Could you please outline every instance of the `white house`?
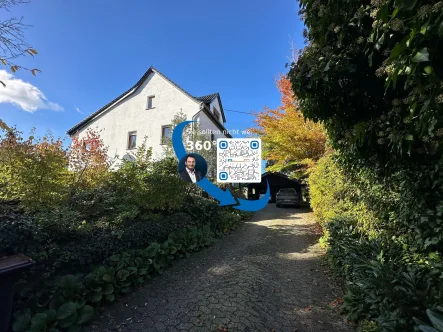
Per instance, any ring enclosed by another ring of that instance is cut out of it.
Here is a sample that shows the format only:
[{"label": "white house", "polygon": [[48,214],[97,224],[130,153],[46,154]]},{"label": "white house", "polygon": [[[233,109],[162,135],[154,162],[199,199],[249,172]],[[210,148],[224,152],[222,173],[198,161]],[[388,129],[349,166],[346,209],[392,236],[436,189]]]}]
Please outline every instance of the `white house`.
[{"label": "white house", "polygon": [[171,121],[177,113],[182,112],[186,115],[188,120],[198,120],[201,130],[216,132],[209,138],[213,140],[222,137],[232,137],[223,125],[226,121],[224,112],[219,93],[198,97],[193,96],[172,81],[167,77],[151,66],[134,86],[71,128],[66,132],[71,136],[78,134],[81,139],[88,129],[99,131],[104,143],[108,148],[108,157],[113,158],[127,158],[142,143],[145,136],[147,136],[147,146],[152,147],[153,156],[158,159],[163,153],[164,138],[171,136]]}]

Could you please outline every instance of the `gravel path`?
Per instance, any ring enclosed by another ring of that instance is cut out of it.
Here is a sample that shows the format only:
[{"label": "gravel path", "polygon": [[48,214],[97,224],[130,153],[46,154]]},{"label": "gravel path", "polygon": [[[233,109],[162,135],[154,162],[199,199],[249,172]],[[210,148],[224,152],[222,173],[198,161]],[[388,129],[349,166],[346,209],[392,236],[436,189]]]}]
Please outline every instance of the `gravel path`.
[{"label": "gravel path", "polygon": [[220,331],[225,332],[248,331],[332,332],[339,331],[354,331],[330,304],[342,294],[321,260],[323,253],[317,242],[317,237],[314,231],[315,224],[312,213],[304,209],[276,208],[274,204],[269,204],[266,208],[256,213],[254,218],[229,235],[223,238],[213,246],[176,263],[161,275],[148,282],[142,289],[133,292],[106,310],[101,317],[88,326],[87,331],[135,331],[139,332],[160,331]]}]

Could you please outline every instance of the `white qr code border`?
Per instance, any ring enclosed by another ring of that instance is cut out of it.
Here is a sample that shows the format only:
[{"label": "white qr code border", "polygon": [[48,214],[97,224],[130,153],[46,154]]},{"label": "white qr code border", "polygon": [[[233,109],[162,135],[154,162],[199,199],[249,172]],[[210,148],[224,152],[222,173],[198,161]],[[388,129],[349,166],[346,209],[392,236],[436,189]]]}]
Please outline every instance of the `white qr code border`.
[{"label": "white qr code border", "polygon": [[260,138],[217,138],[217,176],[216,178],[218,183],[261,183],[261,173],[262,161],[261,150],[262,144]]}]

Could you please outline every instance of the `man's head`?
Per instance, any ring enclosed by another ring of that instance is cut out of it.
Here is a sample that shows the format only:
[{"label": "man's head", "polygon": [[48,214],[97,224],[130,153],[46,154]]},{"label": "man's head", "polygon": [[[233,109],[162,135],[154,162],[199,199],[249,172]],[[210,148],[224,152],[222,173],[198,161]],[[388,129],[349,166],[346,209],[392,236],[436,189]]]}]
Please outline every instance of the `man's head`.
[{"label": "man's head", "polygon": [[186,159],[185,164],[188,169],[193,170],[194,170],[196,162],[194,157],[192,156],[188,156]]}]

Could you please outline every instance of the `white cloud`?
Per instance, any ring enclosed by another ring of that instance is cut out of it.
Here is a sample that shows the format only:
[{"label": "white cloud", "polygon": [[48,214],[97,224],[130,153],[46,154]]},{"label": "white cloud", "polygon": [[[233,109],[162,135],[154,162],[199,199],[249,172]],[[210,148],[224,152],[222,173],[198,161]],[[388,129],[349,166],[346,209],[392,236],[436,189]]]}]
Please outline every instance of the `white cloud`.
[{"label": "white cloud", "polygon": [[36,87],[31,84],[16,78],[11,74],[4,70],[0,70],[0,79],[7,87],[3,87],[0,83],[0,103],[11,103],[28,112],[34,112],[39,109],[49,109],[57,111],[62,111],[64,108],[56,103],[48,101],[42,92]]},{"label": "white cloud", "polygon": [[77,107],[75,107],[75,108],[78,113],[83,114],[83,112]]}]

